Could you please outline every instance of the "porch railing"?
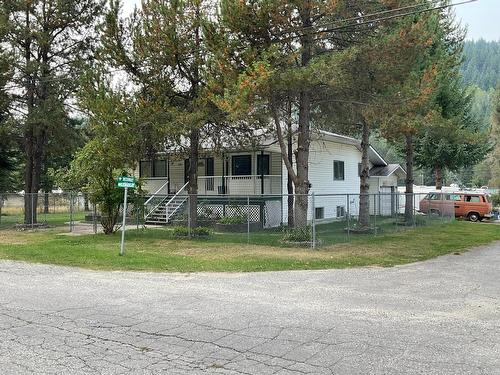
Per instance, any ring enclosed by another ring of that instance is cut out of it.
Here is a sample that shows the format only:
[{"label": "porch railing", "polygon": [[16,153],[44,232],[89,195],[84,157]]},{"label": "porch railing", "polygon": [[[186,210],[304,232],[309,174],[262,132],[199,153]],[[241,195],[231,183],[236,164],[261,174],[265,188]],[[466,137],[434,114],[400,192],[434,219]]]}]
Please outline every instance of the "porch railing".
[{"label": "porch railing", "polygon": [[271,194],[282,194],[281,187],[282,184],[281,175],[237,175],[233,176],[200,176],[198,179],[198,194],[203,195],[222,195],[226,194],[233,195],[248,195]]}]

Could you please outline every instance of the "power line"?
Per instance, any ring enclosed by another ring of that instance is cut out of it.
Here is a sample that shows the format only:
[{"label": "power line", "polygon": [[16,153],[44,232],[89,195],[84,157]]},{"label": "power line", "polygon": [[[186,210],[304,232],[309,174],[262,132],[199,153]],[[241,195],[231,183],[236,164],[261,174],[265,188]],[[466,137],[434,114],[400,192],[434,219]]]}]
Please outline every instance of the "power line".
[{"label": "power line", "polygon": [[304,26],[299,28],[289,29],[279,34],[282,35],[288,32],[294,32],[298,30],[300,31],[309,29],[314,28],[322,27],[342,22],[350,22],[359,20],[374,16],[390,13],[393,13],[398,11],[416,8],[428,4],[424,3],[418,3],[420,4],[411,5],[398,8],[390,9],[385,10],[359,16],[333,21],[323,23],[309,26]]},{"label": "power line", "polygon": [[[385,14],[398,12],[404,10],[416,8],[428,5],[426,2],[397,8],[385,10],[350,18],[308,26],[300,27],[302,28],[289,29],[289,31],[305,30],[313,28],[319,28],[337,23],[361,20],[374,16],[377,16]],[[327,31],[335,31],[338,29],[346,28],[354,26],[361,25],[372,22],[406,16],[409,15],[416,14],[453,7],[470,3],[479,1],[477,0],[465,0],[461,2],[432,7],[418,11],[403,13],[382,18],[378,18],[370,21],[366,21],[359,23],[353,23],[349,25],[342,25],[324,30],[316,30],[315,33],[319,33]],[[288,32],[286,31],[280,34]]]},{"label": "power line", "polygon": [[[479,0],[466,0],[458,3],[450,4],[428,8],[421,10],[416,11],[397,14],[365,21],[353,23],[347,25],[343,25],[322,30],[316,30],[308,35],[315,34],[318,34],[332,32],[351,28],[369,24],[378,23],[387,20],[404,17],[412,15],[420,14],[437,10],[440,10],[457,6],[478,1]],[[292,40],[298,37],[303,37],[309,34],[299,34],[295,36],[287,39]],[[366,16],[359,18],[366,18]]]},{"label": "power line", "polygon": [[[328,33],[360,26],[408,16],[411,15],[424,13],[453,7],[470,3],[476,2],[479,0],[465,0],[457,3],[443,5],[410,12],[394,14],[384,17],[380,17],[375,19],[338,26],[321,30],[316,30],[308,35]],[[425,3],[419,3],[419,4],[397,8],[390,10],[386,10],[365,15],[357,17],[345,18],[347,19],[336,21],[335,23],[365,19],[372,16],[393,13],[403,10],[411,9],[426,5]],[[274,44],[293,40],[309,34],[297,34],[297,35],[271,41]],[[334,22],[330,22],[317,25],[305,26],[305,27],[292,29],[295,31],[307,30],[312,28],[316,29],[319,27],[330,25]],[[60,77],[55,77],[53,78],[43,79],[43,82],[54,82],[67,80],[72,78]],[[118,72],[128,72],[127,68],[114,68],[106,71],[106,73],[110,74]],[[6,86],[3,90],[21,89],[26,88],[22,84]],[[79,71],[75,71],[76,74],[86,72],[86,70],[81,70]],[[200,52],[203,50],[199,49],[197,50],[193,50],[190,52]],[[279,35],[283,35],[284,32]],[[327,37],[321,39],[327,39]]]}]

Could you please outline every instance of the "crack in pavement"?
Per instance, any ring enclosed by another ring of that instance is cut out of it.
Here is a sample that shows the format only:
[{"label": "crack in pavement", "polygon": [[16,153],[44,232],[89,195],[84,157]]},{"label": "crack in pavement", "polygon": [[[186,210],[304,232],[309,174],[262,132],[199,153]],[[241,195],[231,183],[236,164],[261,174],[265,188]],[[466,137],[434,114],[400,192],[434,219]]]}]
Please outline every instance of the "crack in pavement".
[{"label": "crack in pavement", "polygon": [[[500,266],[500,244],[463,254],[458,260],[451,256],[389,269],[366,269],[289,272],[251,273],[230,277],[217,274],[190,274],[189,278],[166,274],[85,271],[78,269],[0,261],[0,366],[2,374],[34,373],[89,374],[238,374],[255,375],[276,374],[500,374],[500,320],[498,306],[500,290],[496,275]],[[34,284],[29,277],[37,277]]]}]

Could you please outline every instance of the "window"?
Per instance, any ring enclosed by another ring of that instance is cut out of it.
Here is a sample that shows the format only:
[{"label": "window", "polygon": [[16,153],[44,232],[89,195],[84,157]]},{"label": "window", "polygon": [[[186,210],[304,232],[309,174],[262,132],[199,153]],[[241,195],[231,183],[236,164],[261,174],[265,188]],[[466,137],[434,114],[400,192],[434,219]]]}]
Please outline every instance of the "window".
[{"label": "window", "polygon": [[270,165],[269,155],[259,154],[261,155],[257,155],[257,174],[260,175],[269,175]]},{"label": "window", "polygon": [[151,161],[140,161],[139,166],[139,173],[140,177],[146,177],[144,178],[152,177],[152,165]]},{"label": "window", "polygon": [[324,207],[316,207],[315,210],[315,219],[324,219]]},{"label": "window", "polygon": [[445,194],[445,198],[443,199],[447,200],[456,201],[461,201],[461,196],[458,194]]},{"label": "window", "polygon": [[153,177],[166,177],[167,175],[167,161],[165,160],[155,160],[153,163]]},{"label": "window", "polygon": [[344,161],[340,161],[334,160],[334,180],[344,180]]},{"label": "window", "polygon": [[251,169],[251,155],[238,155],[236,156],[232,156],[232,175],[237,176],[247,175],[251,175],[252,174]]},{"label": "window", "polygon": [[337,213],[337,217],[344,217],[345,215],[345,207],[343,206],[337,206],[336,209]]},{"label": "window", "polygon": [[140,161],[139,168],[140,177],[150,178],[153,177],[167,177],[168,170],[167,169],[167,160],[144,160]]},{"label": "window", "polygon": [[465,201],[468,202],[475,203],[479,203],[480,201],[480,197],[478,196],[466,196],[465,199],[466,197]]},{"label": "window", "polygon": [[427,200],[441,200],[441,194],[437,193],[429,193],[426,197]]}]

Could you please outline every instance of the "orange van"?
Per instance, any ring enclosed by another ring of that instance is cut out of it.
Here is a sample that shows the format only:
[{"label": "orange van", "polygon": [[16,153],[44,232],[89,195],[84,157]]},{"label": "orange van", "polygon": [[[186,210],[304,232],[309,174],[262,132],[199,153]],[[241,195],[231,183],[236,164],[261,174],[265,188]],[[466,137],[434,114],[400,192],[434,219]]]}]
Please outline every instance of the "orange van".
[{"label": "orange van", "polygon": [[487,194],[483,193],[465,192],[450,193],[444,192],[430,192],[419,202],[419,211],[426,214],[433,214],[447,216],[464,217],[471,221],[475,222],[482,219],[491,217],[492,205],[490,198]]}]

